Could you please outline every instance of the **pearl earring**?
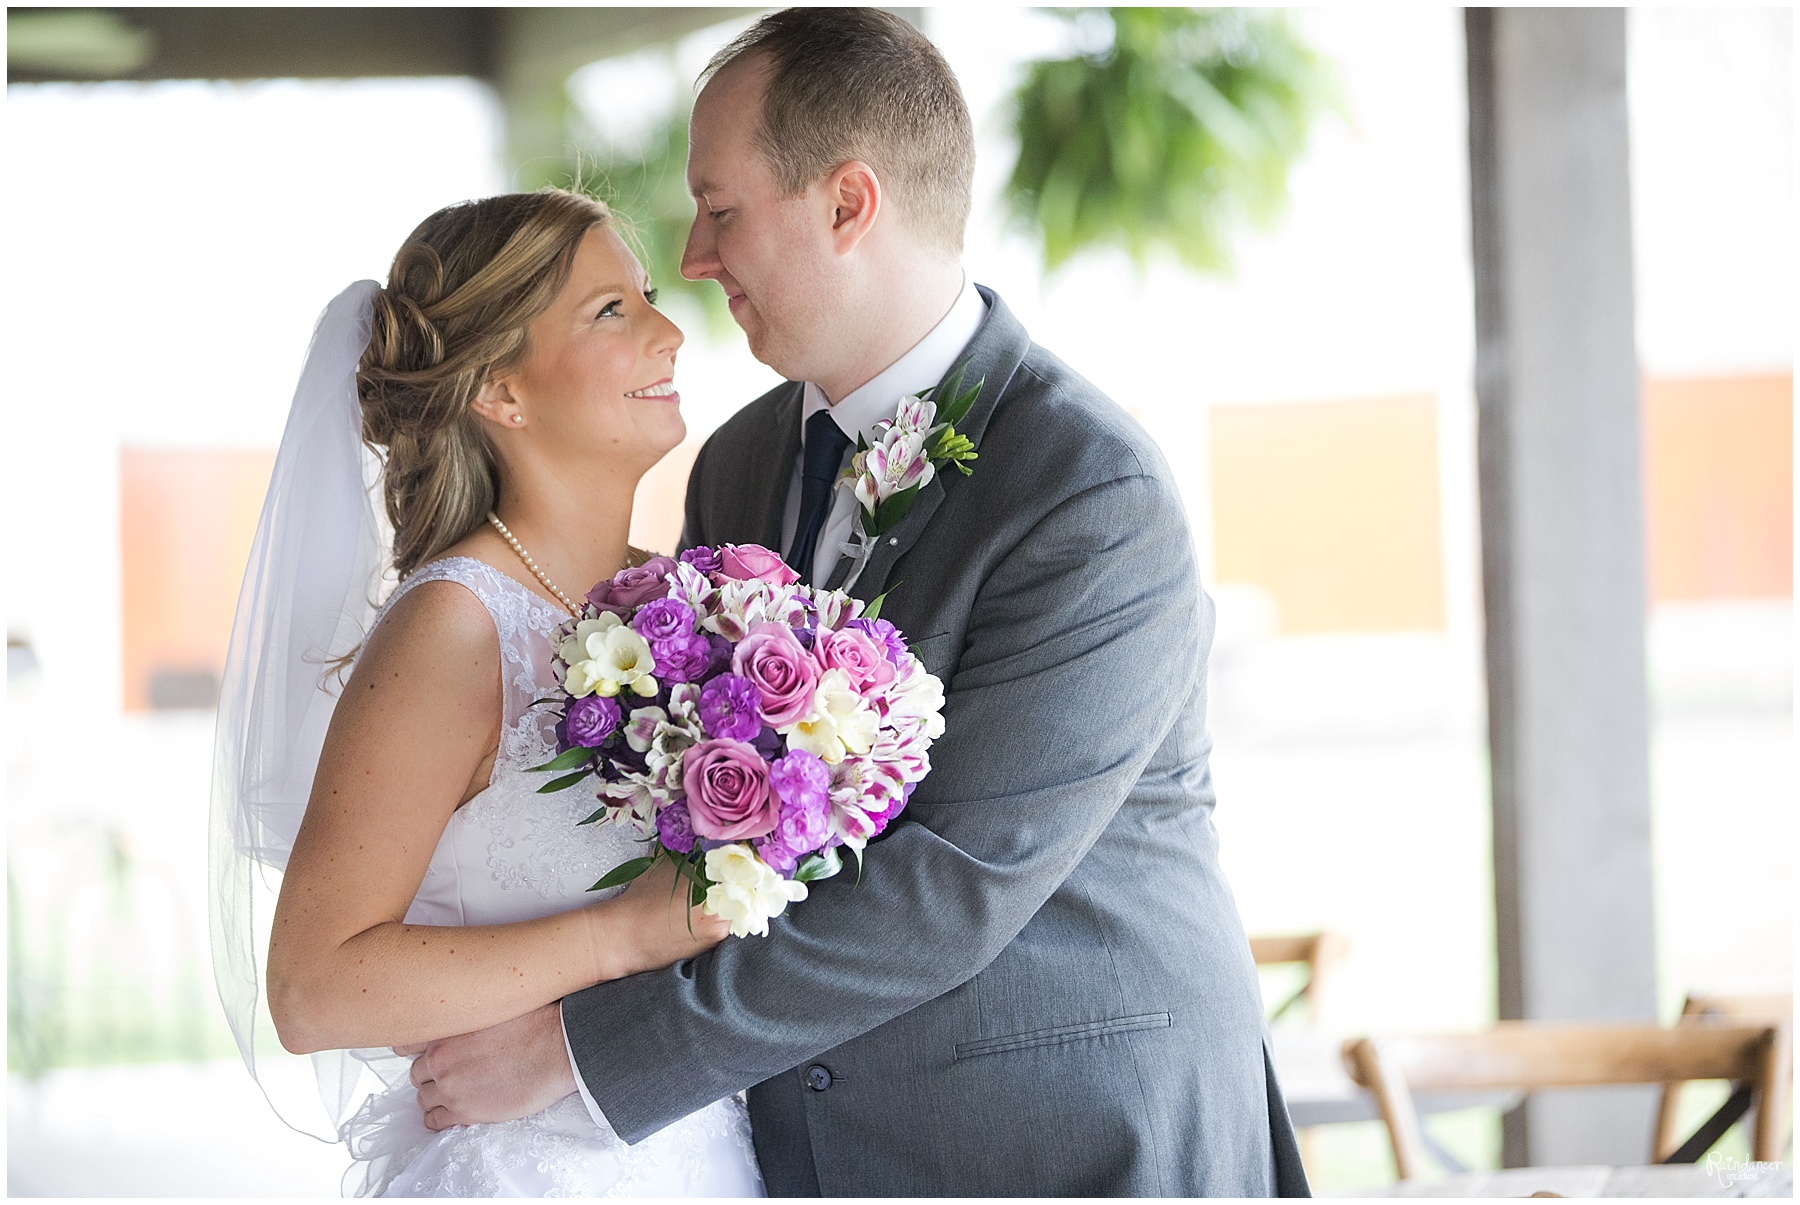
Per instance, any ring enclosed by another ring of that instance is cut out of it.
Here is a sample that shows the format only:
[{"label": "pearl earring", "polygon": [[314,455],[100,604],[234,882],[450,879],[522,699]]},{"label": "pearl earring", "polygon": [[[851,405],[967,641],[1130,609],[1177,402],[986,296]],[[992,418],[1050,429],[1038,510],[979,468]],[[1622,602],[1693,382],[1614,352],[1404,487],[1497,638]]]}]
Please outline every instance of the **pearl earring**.
[{"label": "pearl earring", "polygon": [[511,416],[511,421],[515,424],[522,424],[524,421],[523,416],[515,413],[515,414]]}]

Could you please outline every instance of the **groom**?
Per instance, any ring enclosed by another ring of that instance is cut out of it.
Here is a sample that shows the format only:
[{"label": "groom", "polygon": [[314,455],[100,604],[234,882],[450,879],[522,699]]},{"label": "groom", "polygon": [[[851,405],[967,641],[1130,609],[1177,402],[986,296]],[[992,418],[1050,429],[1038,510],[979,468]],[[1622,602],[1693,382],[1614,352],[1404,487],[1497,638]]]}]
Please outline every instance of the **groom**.
[{"label": "groom", "polygon": [[586,990],[507,1026],[434,1044],[414,1068],[431,1126],[525,1115],[574,1090],[627,1141],[637,1141],[710,1102],[747,1087],[759,1163],[771,1195],[1305,1195],[1306,1185],[1264,1040],[1260,995],[1244,932],[1218,864],[1204,707],[1212,609],[1200,592],[1182,506],[1163,456],[1127,414],[1031,340],[995,292],[968,284],[959,263],[975,161],[970,119],[953,75],[923,35],[880,9],[804,8],[768,15],[717,57],[693,112],[688,182],[699,206],[682,272],[720,283],[755,355],[791,380],[743,409],[704,445],[690,479],[684,544],[757,543],[780,549],[818,584],[843,581],[854,498],[831,487],[856,436],[959,366],[983,388],[960,428],[979,448],[972,475],[940,473],[877,547],[854,587],[861,598],[888,592],[885,612],[946,687],[946,734],[932,747],[933,770],[857,874],[820,883],[762,939],[731,940],[692,962]]}]

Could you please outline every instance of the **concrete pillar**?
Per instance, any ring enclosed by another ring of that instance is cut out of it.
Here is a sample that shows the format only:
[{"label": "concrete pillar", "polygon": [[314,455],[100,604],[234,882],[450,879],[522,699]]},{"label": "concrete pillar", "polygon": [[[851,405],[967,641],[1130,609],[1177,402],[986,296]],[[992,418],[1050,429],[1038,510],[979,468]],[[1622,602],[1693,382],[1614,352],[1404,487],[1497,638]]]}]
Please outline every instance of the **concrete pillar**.
[{"label": "concrete pillar", "polygon": [[[1502,1018],[1652,1020],[1656,1004],[1645,653],[1645,563],[1638,377],[1635,356],[1623,9],[1466,9],[1479,417],[1479,464],[1491,757],[1500,1014]],[[1506,1119],[1506,1164],[1643,1163],[1649,1155],[1651,1091],[1615,1088],[1538,1094]]]}]

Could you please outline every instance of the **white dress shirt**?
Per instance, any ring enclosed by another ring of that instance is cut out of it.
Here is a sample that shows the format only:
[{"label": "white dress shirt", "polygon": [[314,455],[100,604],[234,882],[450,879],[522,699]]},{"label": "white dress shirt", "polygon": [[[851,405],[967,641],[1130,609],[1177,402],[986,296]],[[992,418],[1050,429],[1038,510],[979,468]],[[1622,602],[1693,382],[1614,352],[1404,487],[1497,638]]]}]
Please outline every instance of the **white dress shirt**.
[{"label": "white dress shirt", "polygon": [[[869,435],[877,423],[895,418],[900,400],[936,386],[956,364],[986,317],[987,305],[965,273],[962,291],[941,321],[897,361],[833,405],[817,385],[805,383],[801,421],[802,449],[796,456],[786,500],[779,553],[785,554],[797,531],[801,501],[801,479],[806,421],[821,410],[829,410],[836,424],[851,441],[842,463],[847,464],[859,437]],[[825,583],[852,536],[856,510],[853,486],[847,482],[839,484],[815,548],[814,571],[817,582]]]},{"label": "white dress shirt", "polygon": [[[868,434],[878,422],[895,418],[900,400],[934,387],[956,364],[985,318],[988,307],[965,273],[963,288],[947,314],[917,344],[886,369],[834,405],[815,384],[806,383],[801,428],[804,441],[805,420],[821,410],[829,409],[841,430],[850,438],[852,450],[859,436]],[[851,535],[856,505],[853,489],[848,483],[839,486],[815,551],[815,570],[821,583],[829,576]],[[802,453],[795,458],[784,515],[780,553],[785,553],[797,530],[800,502]],[[564,1029],[565,1047],[579,1092],[591,1117],[604,1128],[610,1127],[583,1080]],[[853,451],[846,450],[845,464]]]}]

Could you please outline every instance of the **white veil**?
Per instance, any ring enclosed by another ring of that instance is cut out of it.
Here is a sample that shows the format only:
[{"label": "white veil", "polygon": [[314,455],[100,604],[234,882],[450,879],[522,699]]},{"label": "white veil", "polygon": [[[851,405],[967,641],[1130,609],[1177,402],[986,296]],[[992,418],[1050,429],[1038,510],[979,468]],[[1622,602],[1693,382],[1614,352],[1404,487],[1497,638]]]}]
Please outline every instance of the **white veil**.
[{"label": "white veil", "polygon": [[370,338],[373,297],[381,286],[367,279],[351,285],[332,301],[318,320],[295,393],[238,600],[221,692],[215,743],[209,852],[212,952],[219,995],[246,1066],[284,1122],[316,1137],[336,1142],[361,1063],[339,1051],[315,1056],[318,1096],[279,1076],[259,1075],[259,1056],[276,1050],[262,976],[266,911],[297,834],[337,695],[336,665],[361,644],[375,615],[388,559],[388,540],[374,500],[380,467],[363,443],[356,369]]}]

